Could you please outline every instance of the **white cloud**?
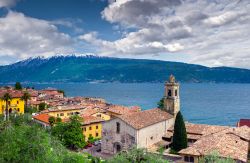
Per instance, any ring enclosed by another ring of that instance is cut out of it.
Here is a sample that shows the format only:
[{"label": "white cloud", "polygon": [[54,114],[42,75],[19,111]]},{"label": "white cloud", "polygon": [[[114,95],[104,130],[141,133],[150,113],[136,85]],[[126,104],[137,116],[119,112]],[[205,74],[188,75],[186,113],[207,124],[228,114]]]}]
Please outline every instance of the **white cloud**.
[{"label": "white cloud", "polygon": [[10,7],[14,6],[18,0],[0,0],[0,8],[5,7],[9,8]]},{"label": "white cloud", "polygon": [[[7,58],[16,58],[16,60],[24,59],[30,57],[40,56],[44,56],[48,57],[57,54],[61,54],[70,53],[73,51],[72,46],[73,42],[70,36],[64,33],[59,32],[56,26],[51,23],[47,21],[34,18],[28,17],[21,13],[11,11],[5,16],[0,18],[0,58],[4,56],[8,60]],[[2,61],[0,64],[3,64],[7,61]]]},{"label": "white cloud", "polygon": [[102,18],[117,26],[118,25],[127,33],[117,40],[113,41],[109,41],[98,38],[98,33],[94,32],[80,36],[79,38],[97,47],[97,52],[106,55],[115,55],[126,56],[137,55],[145,56],[160,55],[160,59],[165,58],[170,53],[175,53],[176,56],[186,54],[183,61],[192,63],[196,63],[211,66],[233,66],[250,68],[250,51],[249,47],[250,43],[250,0],[160,0],[118,0],[109,2],[111,3],[102,11]]}]

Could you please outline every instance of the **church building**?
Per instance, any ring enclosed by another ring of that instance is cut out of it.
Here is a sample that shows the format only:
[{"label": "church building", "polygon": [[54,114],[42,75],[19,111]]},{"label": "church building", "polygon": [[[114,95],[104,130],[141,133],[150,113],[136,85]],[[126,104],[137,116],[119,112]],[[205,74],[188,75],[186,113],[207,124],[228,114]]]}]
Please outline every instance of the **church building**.
[{"label": "church building", "polygon": [[179,88],[179,84],[175,80],[174,76],[172,74],[169,79],[165,84],[164,103],[164,107],[162,110],[158,108],[137,112],[125,114],[114,118],[108,121],[103,122],[102,138],[102,142],[101,149],[103,153],[115,154],[117,152],[129,149],[133,147],[140,148],[147,148],[161,141],[163,136],[167,133],[167,130],[171,128],[174,124],[175,118],[174,118],[180,109]]}]

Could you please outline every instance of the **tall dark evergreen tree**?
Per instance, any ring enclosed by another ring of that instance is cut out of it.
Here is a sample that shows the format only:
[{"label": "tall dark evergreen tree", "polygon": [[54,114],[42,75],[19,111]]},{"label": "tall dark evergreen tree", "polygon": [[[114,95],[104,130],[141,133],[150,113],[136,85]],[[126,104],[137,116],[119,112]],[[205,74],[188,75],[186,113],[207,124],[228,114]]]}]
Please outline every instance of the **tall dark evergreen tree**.
[{"label": "tall dark evergreen tree", "polygon": [[22,86],[20,82],[16,82],[15,87],[16,90],[22,90]]},{"label": "tall dark evergreen tree", "polygon": [[175,121],[174,127],[173,144],[173,149],[176,151],[180,151],[182,149],[187,148],[187,136],[185,124],[183,118],[183,117],[180,111],[177,114]]}]

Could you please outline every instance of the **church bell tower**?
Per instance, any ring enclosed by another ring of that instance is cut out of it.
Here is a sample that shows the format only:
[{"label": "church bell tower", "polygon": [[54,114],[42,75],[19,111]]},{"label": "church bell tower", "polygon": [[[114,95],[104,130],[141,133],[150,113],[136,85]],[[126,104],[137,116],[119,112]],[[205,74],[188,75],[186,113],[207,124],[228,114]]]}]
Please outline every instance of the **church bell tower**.
[{"label": "church bell tower", "polygon": [[172,75],[170,75],[169,80],[165,82],[165,86],[164,101],[164,110],[171,114],[175,117],[180,110],[179,86],[179,82],[178,84],[175,80],[175,77]]}]

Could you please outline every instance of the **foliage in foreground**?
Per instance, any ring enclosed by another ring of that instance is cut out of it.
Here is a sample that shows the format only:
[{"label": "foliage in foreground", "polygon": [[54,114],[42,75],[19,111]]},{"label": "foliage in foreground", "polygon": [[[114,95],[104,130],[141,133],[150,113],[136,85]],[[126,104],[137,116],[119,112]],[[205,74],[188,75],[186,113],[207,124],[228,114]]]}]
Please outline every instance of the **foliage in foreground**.
[{"label": "foliage in foreground", "polygon": [[81,125],[81,120],[79,116],[73,116],[70,118],[70,122],[66,123],[59,122],[55,124],[52,128],[52,132],[50,133],[56,137],[67,147],[71,149],[76,149],[84,147],[86,143],[85,142],[84,136],[82,132]]},{"label": "foliage in foreground", "polygon": [[126,152],[123,152],[119,153],[116,155],[111,159],[106,162],[111,163],[119,163],[117,162],[126,163],[168,163],[168,161],[163,159],[162,156],[155,154],[150,153],[145,150],[147,149],[140,149],[132,148],[132,149]]},{"label": "foliage in foreground", "polygon": [[216,151],[215,151],[210,154],[211,155],[205,156],[206,157],[200,159],[199,162],[200,163],[235,163],[235,161],[233,159],[229,158],[221,158],[219,157],[219,153]]},{"label": "foliage in foreground", "polygon": [[48,134],[44,129],[32,123],[31,119],[26,116],[15,117],[17,118],[12,117],[10,121],[4,121],[0,120],[0,163],[15,162],[24,162],[28,163],[35,162],[72,162],[81,163],[86,162],[86,159],[79,154],[73,152],[69,152],[61,143],[61,142],[56,139]]}]

